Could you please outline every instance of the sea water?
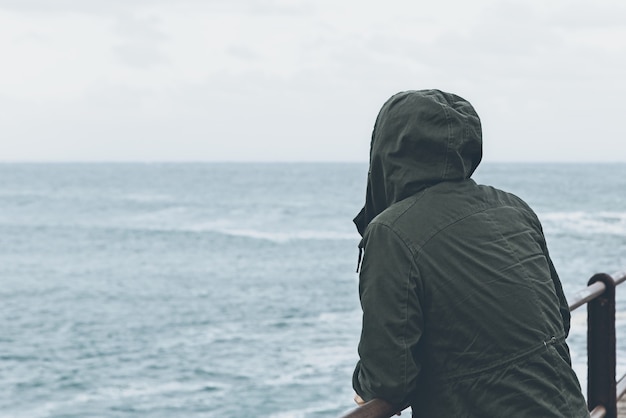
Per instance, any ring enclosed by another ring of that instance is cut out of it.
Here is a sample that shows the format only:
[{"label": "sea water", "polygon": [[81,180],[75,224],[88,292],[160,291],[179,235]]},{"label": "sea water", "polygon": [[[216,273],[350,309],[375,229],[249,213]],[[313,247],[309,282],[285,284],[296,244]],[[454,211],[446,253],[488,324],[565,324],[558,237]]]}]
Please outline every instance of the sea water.
[{"label": "sea water", "polygon": [[[356,269],[359,238],[351,221],[365,200],[366,164],[206,164],[0,164],[0,417],[335,417],[352,407],[351,373],[357,358],[360,318]],[[516,193],[533,207],[542,221],[550,250],[568,296],[583,288],[593,273],[626,270],[626,164],[483,164],[474,179]],[[586,319],[583,307],[574,313],[570,341],[576,373],[586,386]],[[626,373],[626,290],[618,289],[618,373]]]}]

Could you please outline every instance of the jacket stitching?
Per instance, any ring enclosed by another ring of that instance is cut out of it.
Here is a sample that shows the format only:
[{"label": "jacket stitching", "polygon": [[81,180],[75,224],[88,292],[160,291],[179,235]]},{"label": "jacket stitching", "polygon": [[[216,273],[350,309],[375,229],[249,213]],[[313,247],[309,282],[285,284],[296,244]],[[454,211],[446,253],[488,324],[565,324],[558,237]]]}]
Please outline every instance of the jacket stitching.
[{"label": "jacket stitching", "polygon": [[442,179],[445,179],[447,174],[448,168],[448,159],[450,148],[450,144],[452,140],[452,132],[451,123],[448,110],[446,106],[442,104],[440,104],[444,112],[446,120],[448,131],[448,136],[446,144],[445,160],[444,161],[443,168]]},{"label": "jacket stitching", "polygon": [[[410,353],[412,357],[412,352],[408,346],[406,341],[406,337],[408,325],[408,312],[409,294],[411,275],[412,272],[417,270],[416,265],[413,259],[407,275],[404,282],[405,286],[404,314],[403,323],[402,343],[403,351],[403,368],[402,368],[404,392],[408,386],[407,363],[408,363],[409,353]],[[406,241],[404,237],[393,227],[383,222],[376,222],[375,224],[388,230],[399,239],[401,243],[405,246],[409,253],[409,254],[414,255],[411,246]]]},{"label": "jacket stitching", "polygon": [[[480,376],[523,361],[544,349],[549,348],[548,344],[544,341],[531,348],[505,360],[499,361],[484,367],[466,373],[450,374],[444,376],[434,377],[437,380],[443,383],[453,380],[458,381],[456,382],[472,379]],[[557,344],[561,344],[565,342],[565,337],[562,335],[554,338],[554,340],[550,342],[550,346]]]},{"label": "jacket stitching", "polygon": [[504,242],[509,253],[515,260],[517,265],[521,267],[523,271],[528,284],[532,292],[536,306],[538,306],[542,317],[544,326],[543,330],[546,334],[546,335],[551,333],[545,325],[548,323],[547,316],[543,308],[540,300],[537,294],[537,290],[535,285],[531,282],[531,276],[526,267],[520,260],[517,253],[511,248],[510,240],[506,239],[500,230],[495,223],[491,214],[487,213],[490,223],[494,224],[493,229],[500,237]]},{"label": "jacket stitching", "polygon": [[[379,220],[375,223],[386,228],[399,238],[413,256],[411,268],[409,273],[415,269],[418,264],[419,257],[422,253],[423,248],[434,238],[440,233],[460,222],[474,215],[486,212],[495,208],[489,205],[481,206],[463,216],[457,218],[439,229],[421,245],[414,245],[413,242],[400,231],[395,228],[395,222],[403,215],[413,207],[428,190],[427,188],[391,222],[384,222]],[[449,375],[444,377],[440,376],[441,380],[445,382],[454,379],[468,379],[512,364],[517,361],[521,361],[542,349],[547,347],[547,343],[543,341],[539,345],[524,351],[516,356],[464,374]],[[404,380],[406,388],[406,363],[407,359],[406,352],[407,349],[406,342],[403,337],[404,357],[405,366],[404,371]],[[406,330],[408,319],[407,314],[408,310],[408,292],[405,302],[405,317],[404,326]],[[500,208],[509,208],[515,210],[521,209],[502,202]],[[519,260],[512,251],[507,240],[504,240],[509,251],[512,252],[518,264],[522,265]],[[561,342],[565,340],[565,335],[556,336],[556,341]],[[532,289],[536,302],[538,302],[535,288],[533,285]],[[541,314],[545,320],[545,313],[542,309]],[[408,282],[411,278],[407,278],[406,282],[408,291]],[[526,269],[524,270],[528,278],[528,273]],[[543,332],[550,333],[545,328]]]}]

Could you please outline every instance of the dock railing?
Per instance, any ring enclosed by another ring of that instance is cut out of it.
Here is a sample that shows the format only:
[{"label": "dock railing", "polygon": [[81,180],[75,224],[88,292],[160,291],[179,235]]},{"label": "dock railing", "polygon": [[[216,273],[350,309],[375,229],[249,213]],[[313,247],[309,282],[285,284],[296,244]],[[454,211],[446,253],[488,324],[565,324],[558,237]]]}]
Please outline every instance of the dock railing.
[{"label": "dock railing", "polygon": [[[587,303],[587,354],[588,358],[587,375],[587,403],[591,418],[617,418],[617,402],[626,392],[626,374],[616,381],[616,333],[615,328],[616,296],[616,287],[626,281],[626,270],[611,275],[603,273],[596,274],[589,280],[586,288],[576,293],[569,298],[569,310],[573,311]],[[374,399],[343,415],[342,418],[389,418],[394,416],[397,412],[392,405],[381,399]]]}]

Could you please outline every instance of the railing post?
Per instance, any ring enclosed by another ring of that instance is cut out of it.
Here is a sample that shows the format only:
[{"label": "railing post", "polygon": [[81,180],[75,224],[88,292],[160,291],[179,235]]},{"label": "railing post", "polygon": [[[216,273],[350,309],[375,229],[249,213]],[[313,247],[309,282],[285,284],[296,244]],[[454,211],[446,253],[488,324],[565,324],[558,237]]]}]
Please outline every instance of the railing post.
[{"label": "railing post", "polygon": [[617,418],[616,381],[615,377],[616,365],[615,309],[615,281],[610,275],[601,273],[593,276],[589,281],[589,285],[598,282],[604,283],[605,287],[604,293],[588,303],[588,334],[587,338],[588,350],[588,394],[587,399],[589,410],[593,410],[596,406],[601,405],[607,410],[605,418]]}]

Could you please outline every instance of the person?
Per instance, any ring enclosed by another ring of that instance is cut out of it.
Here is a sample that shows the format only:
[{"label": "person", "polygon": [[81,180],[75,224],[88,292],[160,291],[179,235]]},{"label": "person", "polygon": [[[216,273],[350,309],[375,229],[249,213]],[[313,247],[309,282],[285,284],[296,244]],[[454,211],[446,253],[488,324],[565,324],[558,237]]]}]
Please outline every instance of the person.
[{"label": "person", "polygon": [[403,91],[391,97],[380,110],[373,129],[365,205],[354,221],[362,238],[359,247],[359,293],[363,313],[358,362],[352,377],[357,403],[379,398],[391,403],[397,412],[411,405],[414,417],[589,417],[579,382],[572,368],[566,339],[570,326],[570,314],[560,281],[549,255],[540,221],[531,208],[517,196],[489,186],[478,184],[470,177],[482,159],[482,136],[480,119],[471,104],[459,96],[437,90]]}]

